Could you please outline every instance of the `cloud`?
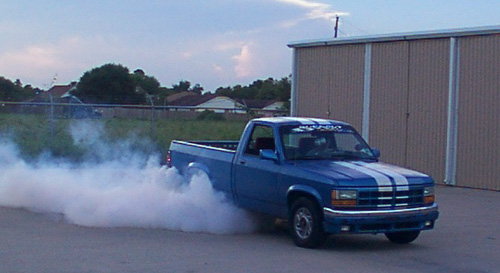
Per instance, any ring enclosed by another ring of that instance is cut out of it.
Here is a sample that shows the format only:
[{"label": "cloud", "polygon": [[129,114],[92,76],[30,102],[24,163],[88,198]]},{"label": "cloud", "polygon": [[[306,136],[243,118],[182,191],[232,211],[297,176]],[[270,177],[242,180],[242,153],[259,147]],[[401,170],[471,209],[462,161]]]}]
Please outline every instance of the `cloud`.
[{"label": "cloud", "polygon": [[49,83],[54,73],[58,73],[56,69],[62,63],[58,60],[56,52],[53,48],[40,46],[29,46],[24,48],[23,48],[16,51],[6,52],[0,55],[0,71],[8,71],[10,77],[15,78],[21,78],[25,80],[28,73],[29,78],[38,82],[42,82]]},{"label": "cloud", "polygon": [[236,63],[234,70],[238,78],[243,78],[252,75],[253,71],[254,71],[253,64],[253,55],[251,51],[250,50],[250,45],[247,44],[242,46],[239,54],[232,57],[233,59]]},{"label": "cloud", "polygon": [[93,37],[68,36],[57,40],[46,43],[33,44],[18,48],[7,49],[0,53],[0,71],[5,71],[5,76],[12,79],[19,78],[24,82],[31,84],[37,87],[45,88],[51,81],[54,75],[57,74],[60,81],[65,83],[78,80],[82,74],[94,65],[98,65],[118,59],[117,57],[123,55],[124,49],[120,42],[112,38],[95,36]]},{"label": "cloud", "polygon": [[220,66],[216,64],[212,64],[213,70],[217,73],[221,73],[223,70],[224,69]]},{"label": "cloud", "polygon": [[317,2],[302,0],[275,0],[275,1],[284,3],[302,8],[307,10],[307,13],[301,18],[286,21],[281,24],[282,27],[287,28],[292,27],[303,21],[308,20],[323,20],[332,21],[338,16],[347,16],[349,13],[341,11],[336,11],[328,4]]}]

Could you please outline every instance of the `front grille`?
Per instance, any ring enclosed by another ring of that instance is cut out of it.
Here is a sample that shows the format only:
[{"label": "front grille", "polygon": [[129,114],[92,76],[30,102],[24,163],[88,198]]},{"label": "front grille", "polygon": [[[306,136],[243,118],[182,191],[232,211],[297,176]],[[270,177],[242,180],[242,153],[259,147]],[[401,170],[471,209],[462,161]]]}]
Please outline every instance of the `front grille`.
[{"label": "front grille", "polygon": [[362,190],[358,192],[358,203],[357,208],[364,209],[370,208],[371,209],[396,208],[401,208],[414,207],[423,205],[424,200],[423,193],[424,193],[423,188],[409,188],[411,189],[399,190],[386,191],[372,190]]}]

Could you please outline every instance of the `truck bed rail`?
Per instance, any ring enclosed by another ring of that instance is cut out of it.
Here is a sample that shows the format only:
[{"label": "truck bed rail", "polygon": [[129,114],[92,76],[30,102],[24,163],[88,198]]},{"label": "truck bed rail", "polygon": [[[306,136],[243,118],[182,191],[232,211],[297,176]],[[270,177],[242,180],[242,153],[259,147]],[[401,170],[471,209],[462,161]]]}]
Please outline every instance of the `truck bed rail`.
[{"label": "truck bed rail", "polygon": [[239,141],[189,141],[189,143],[193,143],[195,144],[209,146],[213,147],[226,149],[236,151]]}]

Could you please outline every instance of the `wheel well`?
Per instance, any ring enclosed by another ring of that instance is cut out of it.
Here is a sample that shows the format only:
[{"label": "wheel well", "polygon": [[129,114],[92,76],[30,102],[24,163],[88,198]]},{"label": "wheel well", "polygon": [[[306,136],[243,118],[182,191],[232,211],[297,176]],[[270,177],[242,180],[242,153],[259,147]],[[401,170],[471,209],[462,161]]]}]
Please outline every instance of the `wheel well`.
[{"label": "wheel well", "polygon": [[298,199],[302,197],[306,198],[310,200],[315,204],[316,204],[317,208],[320,209],[320,214],[322,215],[321,207],[317,199],[311,194],[306,192],[298,191],[293,191],[289,193],[287,197],[287,205],[289,209],[291,208],[294,202]]}]

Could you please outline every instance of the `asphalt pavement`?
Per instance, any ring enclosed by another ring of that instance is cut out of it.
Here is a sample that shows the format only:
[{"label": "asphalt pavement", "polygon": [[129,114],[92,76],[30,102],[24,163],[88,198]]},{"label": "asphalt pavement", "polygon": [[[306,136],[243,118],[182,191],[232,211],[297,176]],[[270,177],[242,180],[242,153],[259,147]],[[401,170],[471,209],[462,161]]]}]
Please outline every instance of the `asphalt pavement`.
[{"label": "asphalt pavement", "polygon": [[437,199],[440,206],[440,216],[434,230],[423,232],[414,243],[407,245],[392,244],[382,235],[354,235],[330,236],[324,246],[318,249],[304,249],[295,247],[285,227],[278,225],[252,234],[219,235],[196,233],[188,233],[159,229],[117,228],[90,228],[67,224],[62,215],[38,213],[16,208],[0,208],[0,272],[35,272],[39,273],[76,272],[264,272],[434,272],[500,272],[500,192],[438,186],[436,191]]}]

